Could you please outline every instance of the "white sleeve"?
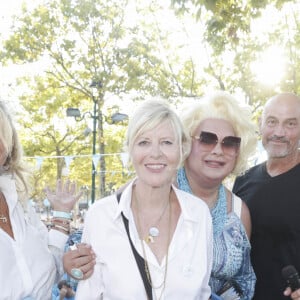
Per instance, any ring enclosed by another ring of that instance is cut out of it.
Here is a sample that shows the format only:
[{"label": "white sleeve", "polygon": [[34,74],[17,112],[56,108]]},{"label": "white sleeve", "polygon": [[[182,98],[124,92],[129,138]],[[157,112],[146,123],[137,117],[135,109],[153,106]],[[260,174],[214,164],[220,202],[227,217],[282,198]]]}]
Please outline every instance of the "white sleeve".
[{"label": "white sleeve", "polygon": [[[85,299],[94,300],[101,300],[104,287],[102,276],[101,265],[101,260],[98,253],[96,255],[96,264],[94,268],[94,271],[91,277],[85,280],[81,280],[78,285],[76,292],[75,299],[78,300],[87,300]],[[97,236],[97,232],[94,232],[95,228],[99,228],[95,225],[95,223],[93,227],[93,218],[88,213],[85,219],[85,223],[82,236],[82,242],[89,244],[93,247],[93,242],[90,238],[94,236]]]},{"label": "white sleeve", "polygon": [[43,243],[48,244],[48,247],[52,254],[53,258],[55,262],[57,272],[56,277],[57,282],[64,272],[62,261],[62,257],[64,252],[65,243],[66,243],[69,236],[65,234],[53,229],[49,231],[44,223],[42,222],[32,206],[28,200],[27,209],[24,213],[25,218],[26,222],[28,222],[39,232],[39,236]]}]

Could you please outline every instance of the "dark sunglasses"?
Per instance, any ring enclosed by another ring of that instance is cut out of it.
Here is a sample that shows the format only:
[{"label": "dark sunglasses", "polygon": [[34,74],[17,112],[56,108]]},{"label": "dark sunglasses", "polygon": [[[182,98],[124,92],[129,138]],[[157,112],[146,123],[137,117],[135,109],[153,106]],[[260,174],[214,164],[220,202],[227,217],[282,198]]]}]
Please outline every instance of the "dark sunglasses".
[{"label": "dark sunglasses", "polygon": [[[236,155],[238,152],[240,145],[241,141],[240,137],[231,136],[227,136],[223,138],[224,139],[220,142],[221,144],[222,150],[224,154],[231,155]],[[219,143],[218,136],[214,133],[210,132],[202,131],[199,136],[193,136],[193,138],[197,139],[202,147],[206,147],[205,148],[206,151],[210,151]]]}]

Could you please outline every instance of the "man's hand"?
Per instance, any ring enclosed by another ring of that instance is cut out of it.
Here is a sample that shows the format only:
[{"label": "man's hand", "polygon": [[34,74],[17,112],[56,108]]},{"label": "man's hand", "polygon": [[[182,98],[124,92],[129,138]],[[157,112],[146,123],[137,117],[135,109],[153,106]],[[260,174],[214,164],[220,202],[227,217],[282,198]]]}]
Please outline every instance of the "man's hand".
[{"label": "man's hand", "polygon": [[292,291],[290,287],[289,287],[284,291],[284,295],[286,296],[290,296],[291,299],[296,300],[300,300],[300,289],[298,289],[293,292]]},{"label": "man's hand", "polygon": [[59,300],[64,300],[65,296],[66,298],[67,292],[67,288],[63,287],[60,289],[59,298]]}]

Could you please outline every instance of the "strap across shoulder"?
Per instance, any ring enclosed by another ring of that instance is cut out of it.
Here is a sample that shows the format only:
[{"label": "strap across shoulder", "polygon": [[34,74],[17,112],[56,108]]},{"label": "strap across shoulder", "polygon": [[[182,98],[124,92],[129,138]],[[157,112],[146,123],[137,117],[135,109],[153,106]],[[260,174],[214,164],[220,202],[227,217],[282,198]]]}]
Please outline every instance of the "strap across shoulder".
[{"label": "strap across shoulder", "polygon": [[241,215],[242,201],[239,197],[232,193],[231,192],[232,196],[232,211],[235,212],[235,213],[240,219]]}]

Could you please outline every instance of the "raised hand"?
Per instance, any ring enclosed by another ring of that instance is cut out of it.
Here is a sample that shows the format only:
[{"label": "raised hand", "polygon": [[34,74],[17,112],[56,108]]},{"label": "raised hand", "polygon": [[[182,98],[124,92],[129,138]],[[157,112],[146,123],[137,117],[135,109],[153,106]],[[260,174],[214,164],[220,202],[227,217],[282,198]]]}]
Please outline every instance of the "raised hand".
[{"label": "raised hand", "polygon": [[80,198],[82,196],[82,192],[76,193],[76,183],[69,180],[68,181],[67,179],[65,183],[64,184],[61,179],[57,180],[56,188],[53,192],[48,186],[45,189],[46,196],[49,201],[51,204],[53,210],[59,211],[70,212],[73,208],[75,204]]}]

